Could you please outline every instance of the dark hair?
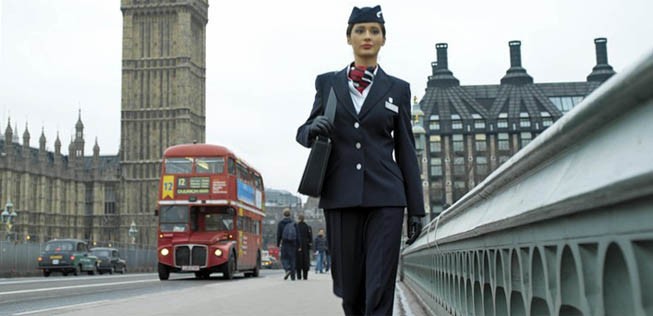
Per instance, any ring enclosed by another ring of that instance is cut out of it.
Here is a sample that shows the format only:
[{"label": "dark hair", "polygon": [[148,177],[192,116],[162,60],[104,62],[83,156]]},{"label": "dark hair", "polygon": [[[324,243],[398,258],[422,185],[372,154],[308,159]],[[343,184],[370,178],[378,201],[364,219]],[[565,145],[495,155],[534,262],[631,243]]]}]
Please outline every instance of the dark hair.
[{"label": "dark hair", "polygon": [[[349,38],[353,29],[353,27],[357,24],[348,24],[348,26],[346,30],[346,34]],[[378,23],[380,25],[383,36],[384,38],[386,35],[386,30],[384,24]]]}]

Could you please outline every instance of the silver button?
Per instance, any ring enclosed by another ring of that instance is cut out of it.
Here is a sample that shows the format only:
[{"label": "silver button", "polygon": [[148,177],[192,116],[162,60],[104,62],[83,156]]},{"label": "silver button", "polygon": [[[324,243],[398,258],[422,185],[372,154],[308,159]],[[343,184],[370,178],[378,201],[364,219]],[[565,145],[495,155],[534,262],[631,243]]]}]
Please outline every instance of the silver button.
[{"label": "silver button", "polygon": [[358,141],[355,145],[356,148],[359,149],[361,148],[361,145]]},{"label": "silver button", "polygon": [[363,167],[362,166],[359,162],[356,166],[356,169],[359,170]]},{"label": "silver button", "polygon": [[360,124],[357,122],[355,122],[354,126],[355,128],[359,128]]}]

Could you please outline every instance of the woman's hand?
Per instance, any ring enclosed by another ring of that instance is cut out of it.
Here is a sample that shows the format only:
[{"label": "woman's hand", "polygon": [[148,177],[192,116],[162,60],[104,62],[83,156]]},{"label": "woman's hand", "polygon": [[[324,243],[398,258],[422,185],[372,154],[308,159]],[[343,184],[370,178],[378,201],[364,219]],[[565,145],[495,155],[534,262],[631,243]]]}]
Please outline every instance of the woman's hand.
[{"label": "woman's hand", "polygon": [[408,239],[406,242],[407,245],[410,245],[415,242],[415,241],[421,233],[422,227],[421,217],[417,216],[409,216],[407,219],[407,233]]},{"label": "woman's hand", "polygon": [[315,118],[310,125],[308,133],[309,139],[313,139],[319,135],[328,137],[333,129],[333,125],[326,116],[320,115]]}]

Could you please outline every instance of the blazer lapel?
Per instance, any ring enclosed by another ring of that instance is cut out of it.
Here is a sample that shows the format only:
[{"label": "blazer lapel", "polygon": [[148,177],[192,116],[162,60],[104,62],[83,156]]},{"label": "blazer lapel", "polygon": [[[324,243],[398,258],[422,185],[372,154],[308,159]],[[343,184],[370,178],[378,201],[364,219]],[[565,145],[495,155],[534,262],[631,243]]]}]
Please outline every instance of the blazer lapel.
[{"label": "blazer lapel", "polygon": [[355,110],[353,102],[350,95],[347,76],[347,68],[344,69],[337,73],[336,72],[334,83],[334,92],[336,95],[339,102],[356,120],[358,116]]},{"label": "blazer lapel", "polygon": [[390,78],[379,66],[379,68],[373,80],[374,80],[370,91],[365,100],[363,104],[360,112],[357,116],[361,119],[376,105],[381,101],[384,96],[388,94],[393,84],[393,82]]}]

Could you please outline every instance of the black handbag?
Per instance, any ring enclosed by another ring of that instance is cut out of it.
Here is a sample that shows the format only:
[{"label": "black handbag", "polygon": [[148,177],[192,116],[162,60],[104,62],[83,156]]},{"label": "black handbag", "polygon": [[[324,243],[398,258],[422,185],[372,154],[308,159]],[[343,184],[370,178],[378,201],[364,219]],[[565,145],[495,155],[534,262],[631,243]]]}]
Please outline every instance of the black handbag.
[{"label": "black handbag", "polygon": [[[312,145],[311,149],[300,183],[298,190],[299,193],[313,197],[319,197],[321,193],[324,179],[328,163],[331,150],[331,141],[328,137],[318,136]],[[336,98],[332,87],[331,89],[328,98],[324,114],[332,124],[335,118],[336,102]]]}]

